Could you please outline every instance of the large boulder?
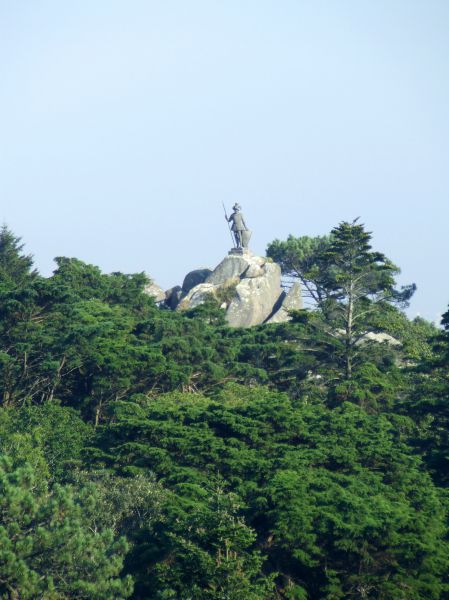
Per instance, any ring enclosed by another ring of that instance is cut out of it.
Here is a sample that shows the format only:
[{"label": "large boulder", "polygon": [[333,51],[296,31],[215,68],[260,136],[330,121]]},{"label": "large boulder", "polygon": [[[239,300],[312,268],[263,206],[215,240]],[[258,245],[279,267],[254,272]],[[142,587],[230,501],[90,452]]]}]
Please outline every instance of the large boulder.
[{"label": "large boulder", "polygon": [[[289,319],[288,310],[301,307],[299,286],[293,287],[287,295],[283,291],[281,285],[281,270],[279,265],[265,258],[253,255],[248,249],[233,249],[207,277],[194,286],[196,278],[200,280],[206,275],[207,269],[199,269],[188,274],[184,281],[181,297],[176,304],[176,310],[184,311],[194,308],[211,297],[215,298],[221,307],[225,309],[227,322],[232,327],[249,327],[266,322],[280,322]],[[173,308],[173,299],[170,304]],[[174,297],[178,300],[176,293]]]},{"label": "large boulder", "polygon": [[364,335],[364,337],[359,340],[359,344],[371,341],[382,344],[382,343],[386,343],[392,346],[399,346],[403,344],[396,338],[385,332],[369,332]]},{"label": "large boulder", "polygon": [[248,258],[236,255],[231,255],[226,257],[223,260],[206,279],[207,284],[219,285],[234,277],[240,277],[249,266]]},{"label": "large boulder", "polygon": [[155,302],[159,303],[165,301],[166,297],[165,291],[159,286],[155,282],[150,281],[144,288],[144,293],[154,298]]},{"label": "large boulder", "polygon": [[165,292],[165,303],[170,309],[175,310],[177,307],[182,297],[182,290],[181,286],[174,286]]},{"label": "large boulder", "polygon": [[263,265],[261,265],[253,263],[249,265],[247,269],[244,271],[243,276],[246,278],[253,278],[260,277],[264,275],[264,270]]},{"label": "large boulder", "polygon": [[289,310],[302,310],[303,306],[300,283],[295,282],[287,293],[285,293],[281,299],[280,305],[276,309],[274,313],[266,322],[269,323],[281,323],[290,320]]},{"label": "large boulder", "polygon": [[183,294],[187,294],[192,289],[196,286],[205,282],[208,277],[212,274],[212,270],[208,268],[202,268],[191,271],[187,274],[184,279],[182,286],[182,290]]},{"label": "large boulder", "polygon": [[190,290],[186,296],[181,299],[177,307],[178,310],[182,311],[191,309],[203,303],[211,297],[216,297],[217,287],[212,284],[208,283],[201,283]]},{"label": "large boulder", "polygon": [[[385,343],[392,346],[401,346],[402,342],[396,338],[385,332],[366,332],[360,335],[356,345],[360,346],[367,343],[373,342],[381,344]],[[341,337],[345,336],[345,330],[340,328],[335,331]]]},{"label": "large boulder", "polygon": [[282,292],[280,284],[281,270],[278,264],[267,262],[263,268],[263,275],[251,278],[243,278],[235,289],[235,295],[228,307],[226,314],[226,318],[229,325],[233,327],[248,327],[263,323],[268,318],[272,311]]}]

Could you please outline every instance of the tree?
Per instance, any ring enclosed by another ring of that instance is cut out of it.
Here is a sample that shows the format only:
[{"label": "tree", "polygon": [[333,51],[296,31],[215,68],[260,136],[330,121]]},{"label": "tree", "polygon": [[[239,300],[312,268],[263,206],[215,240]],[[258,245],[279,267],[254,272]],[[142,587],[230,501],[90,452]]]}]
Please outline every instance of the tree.
[{"label": "tree", "polygon": [[2,404],[7,405],[14,401],[28,375],[29,363],[29,354],[34,334],[39,325],[39,308],[36,301],[39,278],[36,271],[32,270],[33,262],[31,256],[22,254],[23,246],[20,242],[20,238],[13,235],[5,225],[0,231],[0,379],[2,383]]},{"label": "tree", "polygon": [[73,408],[60,406],[57,402],[45,402],[44,404],[18,407],[14,410],[7,408],[0,409],[0,451],[11,455],[11,448],[15,440],[29,438],[33,448],[26,457],[28,463],[41,452],[45,462],[50,480],[59,482],[65,479],[74,467],[80,465],[82,451],[92,436],[93,430]]},{"label": "tree", "polygon": [[259,551],[254,549],[256,534],[245,522],[240,512],[241,508],[237,496],[224,490],[223,483],[218,480],[207,485],[202,500],[189,511],[184,519],[176,518],[171,523],[165,558],[155,566],[155,587],[157,591],[152,597],[163,599],[170,598],[184,600],[194,599],[199,600],[267,600],[274,597],[273,575],[269,577],[264,576],[261,571],[263,559]]},{"label": "tree", "polygon": [[48,489],[44,482],[38,480],[32,468],[28,465],[16,467],[8,457],[2,456],[0,460],[0,596],[9,600],[43,598],[50,600],[74,598],[89,600],[106,600],[128,598],[132,591],[131,578],[119,578],[127,546],[124,539],[115,540],[111,530],[95,530],[85,515],[85,506],[91,510],[96,498],[90,493],[82,490],[77,495],[68,487],[58,486]]},{"label": "tree", "polygon": [[372,329],[369,318],[385,303],[395,303],[405,307],[415,290],[415,285],[408,286],[400,291],[396,290],[394,277],[400,270],[382,253],[371,251],[371,234],[365,231],[361,224],[343,222],[331,231],[332,241],[321,257],[328,265],[328,278],[326,286],[329,295],[322,306],[327,321],[332,324],[334,329],[343,329],[345,369],[346,379],[351,379],[354,357],[357,352],[357,346]]},{"label": "tree", "polygon": [[433,353],[411,367],[410,374],[412,381],[410,397],[400,407],[401,411],[414,419],[417,425],[417,429],[413,438],[413,442],[419,449],[425,460],[430,473],[438,485],[445,487],[449,486],[449,319],[449,310],[443,315],[441,323],[442,328],[437,335],[433,335]]},{"label": "tree", "polygon": [[5,224],[0,230],[0,281],[12,283],[17,286],[26,280],[37,275],[36,271],[32,270],[33,260],[31,255],[24,255],[22,252],[25,244],[21,244],[21,238],[16,236],[10,231]]},{"label": "tree", "polygon": [[364,355],[364,341],[369,333],[380,330],[379,321],[374,319],[384,307],[392,304],[405,307],[416,288],[415,284],[396,290],[394,276],[400,271],[383,253],[372,251],[370,243],[371,234],[365,231],[364,226],[355,222],[341,222],[331,233],[329,238],[316,238],[313,243],[309,238],[289,238],[285,244],[277,242],[269,247],[269,253],[274,256],[278,256],[285,272],[298,276],[304,283],[314,299],[323,318],[323,327],[334,340],[333,356],[340,360],[343,378],[348,381],[353,379],[355,363],[358,355]]},{"label": "tree", "polygon": [[315,304],[322,302],[327,296],[327,271],[328,265],[322,260],[323,254],[330,244],[331,238],[327,236],[319,236],[315,237],[303,236],[299,238],[289,235],[286,241],[275,240],[268,246],[266,254],[281,266],[282,274],[288,278],[299,279],[302,285],[304,295]]},{"label": "tree", "polygon": [[[151,588],[150,574],[161,569],[165,586],[176,591],[205,580],[214,581],[213,558],[219,546],[220,531],[207,497],[212,497],[209,482],[219,473],[242,507],[241,514],[258,539],[244,551],[257,550],[268,557],[262,571],[280,574],[276,578],[278,593],[285,598],[317,598],[329,600],[358,597],[382,600],[402,600],[406,589],[408,598],[423,600],[439,598],[444,587],[443,576],[447,567],[446,512],[444,502],[419,459],[401,438],[401,431],[384,415],[370,414],[347,401],[333,410],[318,404],[310,404],[264,388],[226,385],[215,399],[209,399],[199,394],[168,394],[150,398],[135,397],[134,402],[120,402],[112,406],[114,421],[98,430],[95,447],[88,451],[93,465],[103,465],[119,474],[154,473],[173,496],[162,532],[152,538],[152,551],[137,548],[134,561],[143,565],[139,580]],[[400,427],[413,426],[404,417]]]},{"label": "tree", "polygon": [[97,267],[83,262],[75,258],[58,257],[54,260],[58,266],[53,275],[48,281],[49,291],[52,295],[66,300],[70,296],[79,300],[89,300],[96,299],[112,305],[126,305],[129,311],[141,315],[156,308],[152,297],[144,293],[145,285],[149,284],[149,279],[144,273],[128,274],[117,272],[110,274],[105,274]]},{"label": "tree", "polygon": [[360,598],[401,600],[405,597],[416,599],[440,598],[445,587],[444,574],[447,567],[444,547],[446,510],[444,501],[410,448],[400,441],[388,418],[368,415],[358,407],[347,403],[331,411],[310,411],[306,418],[309,427],[302,433],[305,444],[286,454],[267,486],[272,494],[267,514],[272,537],[271,554],[284,575],[287,587],[298,585],[306,589],[311,598],[330,599]]}]

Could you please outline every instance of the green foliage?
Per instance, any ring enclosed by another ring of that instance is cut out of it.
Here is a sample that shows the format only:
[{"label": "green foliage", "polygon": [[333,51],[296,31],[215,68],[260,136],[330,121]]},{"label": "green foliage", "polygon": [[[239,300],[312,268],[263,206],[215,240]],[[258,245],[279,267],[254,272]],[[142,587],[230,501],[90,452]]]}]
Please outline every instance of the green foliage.
[{"label": "green foliage", "polygon": [[32,257],[21,254],[23,247],[20,243],[20,238],[15,237],[4,225],[0,232],[0,379],[2,383],[2,400],[5,405],[13,402],[23,382],[27,377],[29,353],[33,345],[38,324],[39,312],[36,305],[36,288],[40,280],[36,272],[32,270]]},{"label": "green foliage", "polygon": [[[356,377],[356,370],[368,360],[364,345],[368,334],[382,330],[382,324],[379,319],[379,313],[393,303],[405,306],[415,290],[415,285],[408,286],[399,291],[395,287],[394,276],[399,272],[398,268],[381,253],[372,251],[370,243],[371,234],[354,221],[353,223],[343,222],[332,230],[329,238],[302,238],[296,239],[290,236],[286,242],[275,241],[267,250],[270,255],[279,259],[284,273],[299,277],[306,289],[315,301],[321,318],[315,320],[317,324],[321,322],[322,332],[328,336],[337,379],[344,379],[347,383]],[[353,392],[351,384],[347,385],[349,392]]]},{"label": "green foliage", "polygon": [[[396,436],[391,422],[385,417],[372,416],[349,403],[335,410],[293,403],[285,396],[258,389],[253,390],[230,386],[215,401],[196,395],[171,395],[130,403],[119,403],[115,406],[113,423],[100,431],[95,450],[90,451],[93,461],[123,473],[145,472],[150,468],[178,498],[179,507],[169,529],[184,521],[192,503],[201,507],[205,502],[199,490],[219,471],[246,507],[244,511],[249,526],[257,528],[260,544],[272,569],[279,572],[278,587],[287,598],[290,590],[305,589],[312,598],[345,598],[367,589],[373,598],[400,598],[407,587],[411,598],[438,598],[443,588],[441,577],[446,567],[445,508],[420,462]],[[180,555],[189,547],[194,553],[193,539],[176,538]]]},{"label": "green foliage", "polygon": [[[415,285],[408,286],[399,291],[394,288],[395,283],[394,276],[399,273],[399,269],[383,254],[372,250],[370,245],[371,233],[365,231],[364,226],[354,223],[341,222],[339,226],[334,228],[331,233],[331,242],[320,258],[328,265],[328,279],[326,283],[326,288],[330,299],[342,301],[348,305],[344,315],[348,312],[353,301],[355,309],[357,302],[364,302],[363,318],[366,312],[370,313],[370,307],[369,303],[374,304],[387,301],[406,305],[415,290]],[[350,317],[346,316],[344,322]]]},{"label": "green foliage", "polygon": [[303,236],[299,238],[289,235],[286,241],[274,240],[267,248],[266,256],[279,264],[284,275],[291,278],[298,278],[303,286],[306,297],[316,303],[323,301],[327,295],[327,273],[328,265],[321,259],[331,243],[331,236],[319,236],[314,238]]},{"label": "green foliage", "polygon": [[20,243],[21,239],[13,234],[5,224],[0,230],[0,282],[16,286],[22,284],[27,280],[37,275],[36,271],[32,271],[33,261],[31,255],[24,255],[22,252],[24,245]]},{"label": "green foliage", "polygon": [[243,517],[239,515],[240,506],[234,494],[225,492],[219,482],[205,487],[203,501],[194,506],[183,519],[176,518],[169,534],[169,542],[165,559],[155,566],[155,586],[158,591],[154,598],[234,600],[261,600],[274,597],[274,589],[273,576],[267,578],[261,574],[262,558],[259,552],[251,549],[257,536],[245,523]]},{"label": "green foliage", "polygon": [[447,488],[449,481],[449,407],[448,403],[449,393],[449,310],[443,315],[442,322],[443,329],[437,335],[433,334],[430,339],[433,343],[433,352],[429,358],[427,353],[422,361],[414,364],[410,370],[411,388],[410,396],[401,405],[402,412],[411,415],[418,424],[412,440],[423,456],[430,472],[437,483]]},{"label": "green foliage", "polygon": [[103,600],[126,598],[131,595],[132,588],[130,578],[119,579],[126,547],[125,540],[114,540],[111,530],[95,530],[85,515],[84,506],[94,507],[95,497],[80,490],[76,496],[68,487],[54,486],[53,490],[47,490],[30,466],[15,467],[10,459],[2,455],[0,462],[0,592],[1,598],[46,599],[81,598]]},{"label": "green foliage", "polygon": [[399,311],[393,306],[387,304],[383,304],[382,309],[372,316],[373,325],[380,331],[384,331],[400,341],[402,345],[403,359],[407,361],[416,363],[420,361],[426,361],[432,357],[433,353],[433,346],[439,331],[437,327],[419,316],[410,321],[403,312]]},{"label": "green foliage", "polygon": [[217,298],[220,303],[224,303],[228,306],[235,295],[236,288],[240,280],[237,277],[236,281],[232,280],[226,284],[220,287],[217,293]]},{"label": "green foliage", "polygon": [[[449,417],[448,412],[449,312],[444,316],[442,332],[420,318],[410,322],[398,308],[406,304],[414,288],[395,289],[396,267],[382,254],[371,249],[369,232],[355,222],[339,224],[328,237],[275,239],[266,252],[281,264],[284,276],[298,278],[315,308],[293,312],[291,322],[243,329],[228,329],[220,305],[232,291],[183,314],[159,308],[143,290],[149,281],[144,274],[105,273],[74,258],[58,258],[54,275],[44,279],[32,270],[32,257],[24,255],[20,240],[4,227],[0,234],[0,451],[3,455],[0,470],[0,598],[75,598],[196,599],[325,600],[364,598],[371,600],[445,600],[448,596],[448,549]],[[372,336],[379,333],[392,335],[396,340]]]},{"label": "green foliage", "polygon": [[41,453],[52,477],[57,480],[63,480],[68,469],[80,464],[82,450],[92,436],[93,431],[91,426],[83,421],[79,415],[73,408],[63,407],[53,402],[47,402],[42,405],[30,406],[25,406],[15,410],[9,409],[0,409],[0,450],[11,454],[11,448],[20,440],[28,439],[31,445],[30,452],[25,458],[29,461],[33,460],[32,454]]},{"label": "green foliage", "polygon": [[58,267],[49,282],[53,294],[75,297],[80,300],[89,300],[96,299],[111,305],[125,305],[129,311],[144,313],[145,308],[154,307],[154,302],[152,298],[142,293],[143,288],[149,281],[144,273],[128,275],[117,272],[110,275],[102,274],[99,268],[93,265],[86,264],[79,260],[74,258],[59,257],[55,259]]}]

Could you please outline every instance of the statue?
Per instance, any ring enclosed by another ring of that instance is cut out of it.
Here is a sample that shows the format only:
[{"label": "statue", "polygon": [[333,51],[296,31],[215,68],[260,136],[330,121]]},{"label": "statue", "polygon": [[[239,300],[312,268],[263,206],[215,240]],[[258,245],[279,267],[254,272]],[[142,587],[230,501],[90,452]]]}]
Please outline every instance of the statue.
[{"label": "statue", "polygon": [[235,239],[235,243],[237,248],[248,248],[249,240],[251,236],[251,232],[246,225],[241,209],[240,205],[236,203],[233,207],[233,212],[228,218],[225,211],[225,217],[228,222],[232,222],[231,230],[233,234]]}]

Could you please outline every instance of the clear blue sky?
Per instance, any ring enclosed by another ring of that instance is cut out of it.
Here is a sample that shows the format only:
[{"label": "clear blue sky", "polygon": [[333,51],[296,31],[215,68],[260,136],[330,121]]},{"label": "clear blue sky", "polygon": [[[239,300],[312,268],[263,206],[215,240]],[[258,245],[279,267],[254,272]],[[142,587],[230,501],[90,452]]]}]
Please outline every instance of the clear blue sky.
[{"label": "clear blue sky", "polygon": [[402,267],[401,283],[417,282],[418,290],[409,313],[436,320],[449,304],[449,2],[445,0],[252,0],[82,0],[73,3],[56,0],[0,0],[0,218],[22,237],[42,273],[51,274],[54,256],[75,256],[109,271],[148,272],[164,288],[179,283],[186,272],[200,266],[214,266],[228,251],[230,242],[220,203],[240,203],[253,235],[253,250],[261,254],[275,237],[326,234],[338,222],[359,216],[374,235],[374,246]]}]

